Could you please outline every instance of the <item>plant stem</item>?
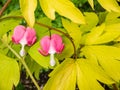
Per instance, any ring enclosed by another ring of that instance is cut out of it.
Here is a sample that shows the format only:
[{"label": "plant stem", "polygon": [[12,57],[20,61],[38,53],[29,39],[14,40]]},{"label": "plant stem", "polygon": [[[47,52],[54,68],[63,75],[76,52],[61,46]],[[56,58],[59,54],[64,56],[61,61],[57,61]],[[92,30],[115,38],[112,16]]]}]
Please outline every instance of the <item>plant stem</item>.
[{"label": "plant stem", "polygon": [[2,15],[5,9],[6,9],[8,5],[11,1],[12,0],[7,0],[7,1],[4,5],[0,11],[0,17]]},{"label": "plant stem", "polygon": [[36,81],[32,75],[27,65],[24,60],[24,59],[21,58],[8,44],[7,46],[16,56],[21,62],[25,68],[27,72],[30,76],[30,77],[37,88],[39,90],[40,90],[40,88]]},{"label": "plant stem", "polygon": [[34,84],[37,88],[39,90],[40,90],[40,88],[38,84],[32,75],[32,74],[29,69],[26,63],[23,58],[20,57],[18,53],[16,53],[9,45],[5,45],[12,51],[10,52],[13,52],[15,56],[19,59],[25,68],[30,77]]}]

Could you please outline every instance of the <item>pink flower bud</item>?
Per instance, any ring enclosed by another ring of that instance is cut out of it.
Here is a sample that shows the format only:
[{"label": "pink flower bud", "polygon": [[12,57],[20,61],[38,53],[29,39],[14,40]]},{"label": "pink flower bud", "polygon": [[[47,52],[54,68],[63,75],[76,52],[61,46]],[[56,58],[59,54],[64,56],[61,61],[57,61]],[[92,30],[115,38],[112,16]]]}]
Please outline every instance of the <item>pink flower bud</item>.
[{"label": "pink flower bud", "polygon": [[50,65],[53,66],[55,65],[54,54],[57,53],[61,53],[62,52],[64,48],[64,44],[62,42],[62,37],[57,34],[53,34],[50,39],[50,36],[46,36],[42,38],[40,42],[41,48],[40,50],[39,48],[39,51],[42,55],[46,56],[46,55],[50,54]]},{"label": "pink flower bud", "polygon": [[24,46],[26,45],[30,46],[34,44],[37,38],[36,39],[36,34],[35,30],[29,27],[25,28],[24,26],[20,25],[18,26],[16,26],[14,30],[13,36],[12,37],[12,41],[17,44],[21,44],[22,46],[20,53],[21,56],[24,56],[25,54]]}]

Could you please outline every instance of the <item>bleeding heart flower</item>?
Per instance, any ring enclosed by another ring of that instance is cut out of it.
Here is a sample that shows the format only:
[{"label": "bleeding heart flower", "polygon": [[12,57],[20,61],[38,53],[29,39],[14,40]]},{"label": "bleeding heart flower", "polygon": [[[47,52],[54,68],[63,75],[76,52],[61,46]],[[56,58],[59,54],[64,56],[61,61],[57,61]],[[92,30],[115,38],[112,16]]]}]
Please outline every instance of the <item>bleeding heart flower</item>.
[{"label": "bleeding heart flower", "polygon": [[53,34],[50,38],[50,36],[46,36],[42,38],[40,42],[41,48],[40,50],[39,48],[39,52],[43,55],[46,56],[50,54],[50,65],[53,66],[57,63],[55,62],[54,58],[54,54],[57,53],[61,53],[62,52],[64,48],[64,44],[62,42],[62,37],[57,34]]},{"label": "bleeding heart flower", "polygon": [[17,44],[21,44],[22,47],[20,51],[20,55],[23,56],[25,55],[25,50],[24,49],[25,45],[26,45],[30,46],[34,44],[37,38],[36,39],[36,34],[35,30],[29,27],[27,27],[27,28],[21,25],[17,26],[16,26],[14,30],[13,36],[12,37],[12,41]]}]

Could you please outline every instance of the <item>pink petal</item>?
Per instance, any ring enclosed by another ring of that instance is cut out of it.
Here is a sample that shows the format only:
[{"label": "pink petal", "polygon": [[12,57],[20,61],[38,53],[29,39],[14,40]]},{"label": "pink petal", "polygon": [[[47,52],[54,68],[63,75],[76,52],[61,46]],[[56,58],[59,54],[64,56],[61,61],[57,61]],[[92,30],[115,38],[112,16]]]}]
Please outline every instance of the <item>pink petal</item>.
[{"label": "pink petal", "polygon": [[57,53],[63,52],[62,51],[64,48],[64,44],[62,42],[62,37],[61,36],[57,34],[53,34],[51,37],[51,42]]},{"label": "pink petal", "polygon": [[29,46],[33,45],[35,43],[36,39],[37,39],[35,30],[31,28],[27,27],[26,30],[25,34],[24,34],[26,38],[27,44]]},{"label": "pink petal", "polygon": [[15,27],[14,32],[12,37],[12,41],[17,44],[18,44],[21,39],[23,38],[25,31],[25,27],[21,25]]},{"label": "pink petal", "polygon": [[61,48],[58,49],[56,53],[58,53],[58,54],[62,52],[64,48],[64,43],[63,45],[62,43]]},{"label": "pink petal", "polygon": [[42,55],[47,56],[49,53],[42,50],[43,49],[38,49],[38,50]]},{"label": "pink petal", "polygon": [[[43,52],[48,53],[50,46],[50,37],[48,36],[46,36],[42,38],[40,42],[41,48],[42,48],[41,52]],[[44,54],[43,53],[43,55],[44,55]]]}]

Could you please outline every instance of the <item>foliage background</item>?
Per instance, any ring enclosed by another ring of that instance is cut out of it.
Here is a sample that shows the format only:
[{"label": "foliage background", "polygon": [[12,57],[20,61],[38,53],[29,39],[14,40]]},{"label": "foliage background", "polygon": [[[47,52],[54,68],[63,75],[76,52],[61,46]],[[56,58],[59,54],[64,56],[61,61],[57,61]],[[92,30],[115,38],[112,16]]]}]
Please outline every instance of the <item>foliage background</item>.
[{"label": "foliage background", "polygon": [[[43,63],[42,62],[43,66],[42,68],[39,64],[41,62],[37,61],[35,62],[33,59],[37,60],[38,59],[37,57],[44,59],[49,60],[49,57],[47,57],[39,56],[39,53],[37,53],[35,51],[39,45],[39,43],[37,43],[32,47],[26,47],[26,51],[27,49],[29,54],[25,59],[26,59],[26,62],[31,72],[34,73],[35,78],[39,81],[40,78],[39,74],[43,75],[43,77],[47,73],[51,71],[47,68],[48,69],[43,68],[43,67],[47,67],[46,65],[49,63]],[[83,12],[95,12],[99,17],[99,23],[96,25],[100,25],[100,24],[105,21],[106,16],[108,12],[105,11],[96,0],[94,0],[95,10],[92,9],[89,4],[87,0],[71,0],[75,5],[78,8]],[[36,20],[39,22],[41,22],[55,28],[59,28],[60,29],[64,32],[70,32],[68,31],[67,30],[68,26],[67,28],[66,24],[62,24],[62,23],[66,23],[67,21],[62,20],[60,15],[57,12],[56,15],[56,19],[51,21],[50,19],[42,18],[46,16],[45,15],[42,10],[39,4],[39,2],[36,10],[35,13]],[[6,16],[10,14],[12,10],[14,13],[10,15],[16,15],[17,10],[19,10],[20,9],[18,0],[12,0],[11,2],[5,11],[4,10],[3,17],[4,15]],[[56,83],[57,79],[58,79],[60,74],[63,75],[64,75],[64,70],[60,72],[56,75],[57,69],[59,72],[59,68],[63,69],[62,68],[62,66],[60,66],[51,74],[50,75],[51,79],[45,88],[45,90],[51,86],[49,85],[49,84],[53,82],[53,85]],[[38,34],[38,40],[43,36],[49,34],[48,29],[41,27],[37,25],[35,25],[36,31],[37,33],[41,33],[43,34]],[[73,49],[71,49],[70,48],[72,46],[67,38],[63,38],[66,45],[69,45],[69,47],[67,50],[69,50],[69,48],[71,52],[72,54],[73,53]],[[24,19],[20,20],[16,21],[18,22],[12,23],[14,25],[11,27],[18,25],[16,24],[20,24],[25,25],[26,23]],[[7,56],[13,58],[17,59],[12,53],[12,52],[6,49],[6,52],[4,52]],[[19,52],[20,46],[16,45],[13,45],[10,41],[10,44],[15,51]],[[66,62],[65,62],[61,65],[65,66],[67,71],[70,70],[72,71],[74,68],[74,64],[69,67],[71,68],[67,68]],[[16,90],[21,90],[21,88],[24,89],[24,87],[20,82],[16,88]],[[0,10],[3,6],[7,0],[0,0]],[[106,88],[106,87],[112,90],[113,89],[111,85],[109,85],[103,84],[104,87]],[[53,33],[57,33],[61,35],[62,35],[61,33],[54,31],[51,32]],[[14,21],[11,21],[7,23],[5,22],[6,25],[10,25],[8,24]],[[61,56],[58,55],[57,58],[61,60]],[[25,70],[22,66],[22,72],[25,72]],[[71,58],[69,61],[69,59],[65,61],[72,62]],[[114,43],[110,42],[110,46],[111,45]],[[35,55],[31,55],[34,53],[35,53],[37,54]],[[119,83],[117,83],[118,88],[119,87]],[[68,56],[72,56],[70,55],[67,52]],[[11,34],[13,32],[10,32],[10,36]],[[1,53],[2,51],[4,49],[1,49]],[[85,57],[83,56],[78,56],[81,57]],[[72,73],[76,73],[74,72],[69,72]],[[83,50],[84,51],[86,48],[83,49]],[[63,55],[62,57],[64,57],[64,53]],[[80,62],[78,61],[78,63],[82,63]],[[74,77],[74,75],[70,77]],[[86,78],[90,78],[92,77],[88,77]],[[59,79],[58,81],[57,83],[59,83]],[[72,84],[74,83],[70,83],[70,85]],[[83,86],[83,90],[85,90],[84,88]],[[62,29],[65,28],[66,30]],[[6,38],[4,35],[5,39],[7,39]],[[9,38],[7,36],[8,40]],[[54,79],[55,79],[55,81],[54,83]],[[45,81],[44,85],[46,83]],[[87,86],[86,84],[85,88]],[[53,87],[54,89],[55,87],[53,86]],[[40,29],[41,31],[38,30]],[[7,32],[9,31],[8,29]],[[32,58],[29,57],[31,56]],[[87,72],[87,67],[86,70]],[[73,82],[75,81],[74,79]],[[51,90],[52,90],[52,87],[51,88]],[[70,87],[73,88],[75,87]],[[87,33],[86,31],[85,33]],[[44,62],[44,60],[42,61]],[[57,64],[59,65],[59,63]],[[90,68],[92,68],[91,66]],[[44,72],[45,74],[43,74]],[[56,78],[52,78],[54,77]],[[102,90],[101,88],[100,90]],[[113,15],[114,17],[114,14]],[[119,23],[119,20],[118,21]],[[74,37],[73,38],[74,40]],[[84,55],[84,52],[83,53]],[[83,63],[84,65],[84,62]],[[78,66],[79,68],[79,65]]]}]

